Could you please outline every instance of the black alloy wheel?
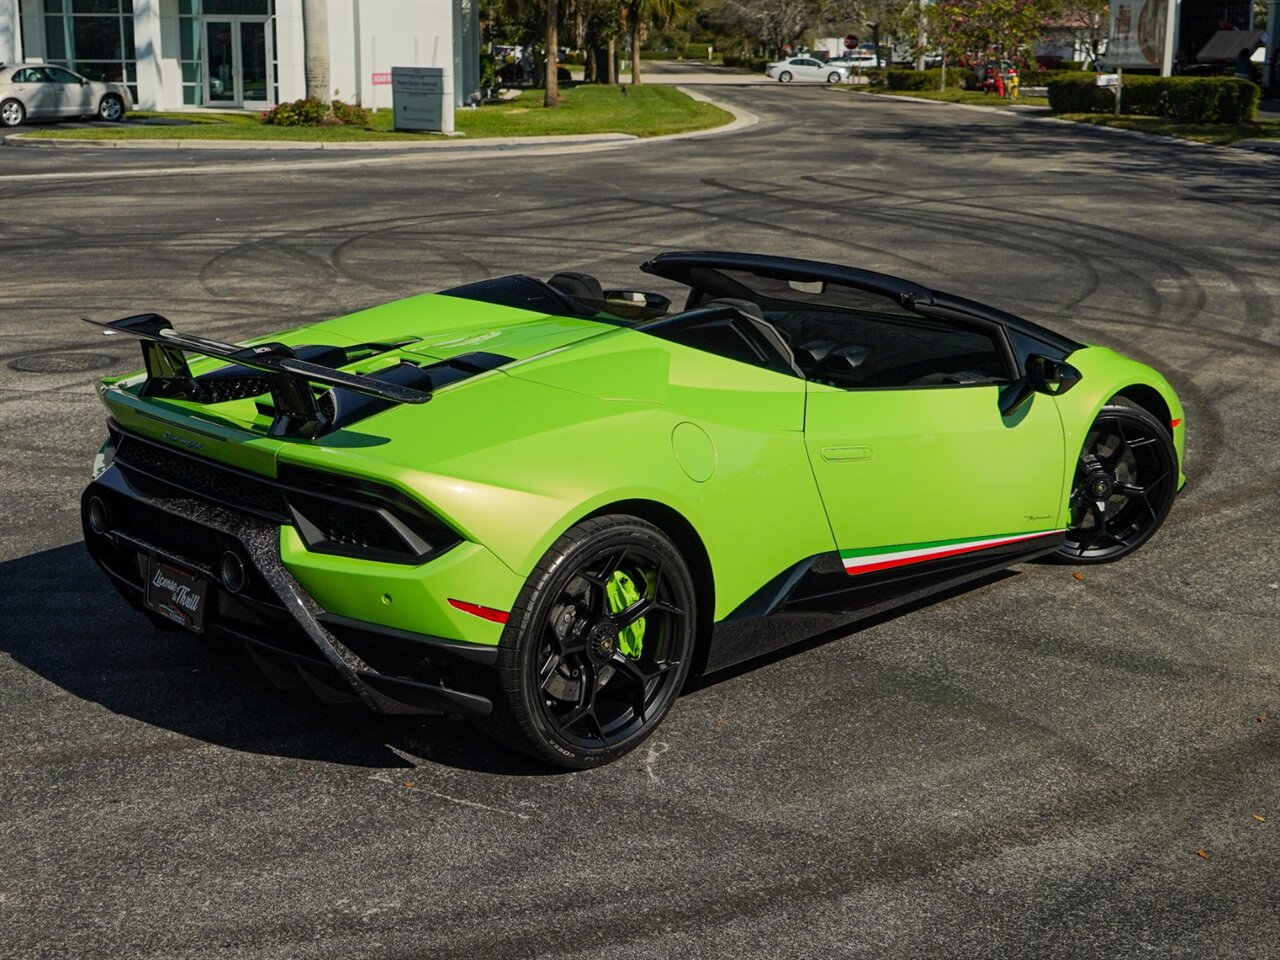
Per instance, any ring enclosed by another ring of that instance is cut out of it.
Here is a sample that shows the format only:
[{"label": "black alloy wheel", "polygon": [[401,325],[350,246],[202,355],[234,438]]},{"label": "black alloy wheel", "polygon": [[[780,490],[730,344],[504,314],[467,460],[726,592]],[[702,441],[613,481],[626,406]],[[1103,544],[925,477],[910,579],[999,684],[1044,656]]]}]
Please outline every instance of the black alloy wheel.
[{"label": "black alloy wheel", "polygon": [[581,522],[557,540],[531,575],[512,612],[500,644],[498,667],[503,702],[483,726],[498,738],[544,761],[574,769],[598,766],[632,749],[654,731],[678,695],[692,661],[697,619],[695,588],[687,566],[676,546],[656,527],[634,516],[609,516]]},{"label": "black alloy wheel", "polygon": [[1178,464],[1169,428],[1144,409],[1114,402],[1100,410],[1083,444],[1070,497],[1070,523],[1057,559],[1076,564],[1111,562],[1134,552],[1154,534],[1167,516],[1177,488]]}]

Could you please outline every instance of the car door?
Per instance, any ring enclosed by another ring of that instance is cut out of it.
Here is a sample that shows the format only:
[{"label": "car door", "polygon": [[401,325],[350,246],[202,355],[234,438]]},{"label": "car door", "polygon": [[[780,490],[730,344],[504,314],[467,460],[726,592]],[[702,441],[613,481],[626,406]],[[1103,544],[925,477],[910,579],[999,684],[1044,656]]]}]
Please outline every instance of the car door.
[{"label": "car door", "polygon": [[[948,580],[960,569],[1006,565],[1017,557],[1052,548],[1060,541],[1059,517],[1064,465],[1064,435],[1054,399],[1038,393],[1008,418],[1000,413],[1000,398],[1018,372],[1003,333],[997,326],[963,325],[919,318],[895,320],[883,331],[866,335],[870,345],[851,349],[846,377],[809,380],[806,412],[806,447],[846,573],[890,592],[920,589],[931,579]],[[895,324],[905,334],[895,342]]]},{"label": "car door", "polygon": [[803,63],[803,79],[810,80],[825,80],[822,62],[812,59],[807,58],[799,62]]},{"label": "car door", "polygon": [[14,72],[11,76],[11,81],[15,95],[22,102],[28,118],[38,118],[56,115],[56,106],[53,87],[47,81],[44,67],[25,67]]},{"label": "car door", "polygon": [[96,104],[91,103],[92,97],[92,86],[77,75],[62,68],[50,66],[45,68],[53,102],[58,116],[79,116],[93,113],[96,109]]}]

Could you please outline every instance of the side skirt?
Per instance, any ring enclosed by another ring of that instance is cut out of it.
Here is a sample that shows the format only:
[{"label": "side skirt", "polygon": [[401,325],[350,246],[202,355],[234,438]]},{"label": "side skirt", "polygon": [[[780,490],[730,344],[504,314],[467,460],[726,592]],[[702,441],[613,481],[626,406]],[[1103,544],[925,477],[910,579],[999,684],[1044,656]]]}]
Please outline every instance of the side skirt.
[{"label": "side skirt", "polygon": [[1065,533],[1058,531],[936,559],[928,559],[853,575],[845,571],[845,562],[836,552],[810,558],[780,574],[713,628],[702,672],[710,672],[808,640],[840,625],[853,623],[919,601],[931,595],[986,576],[995,571],[1055,551],[1064,542]]}]

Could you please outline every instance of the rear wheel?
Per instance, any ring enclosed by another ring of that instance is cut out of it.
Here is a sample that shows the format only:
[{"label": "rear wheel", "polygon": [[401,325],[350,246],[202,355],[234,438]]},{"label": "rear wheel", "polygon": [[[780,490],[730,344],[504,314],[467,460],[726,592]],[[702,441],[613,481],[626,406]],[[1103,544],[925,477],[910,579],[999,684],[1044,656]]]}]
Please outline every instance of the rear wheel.
[{"label": "rear wheel", "polygon": [[1154,416],[1139,407],[1113,402],[1100,411],[1083,444],[1070,499],[1070,525],[1056,559],[1077,564],[1111,562],[1133,553],[1155,533],[1169,512],[1176,490],[1178,471],[1176,454],[1169,431]]},{"label": "rear wheel", "polygon": [[122,119],[125,113],[123,102],[117,95],[106,95],[101,99],[98,109],[97,114],[100,119],[113,122]]},{"label": "rear wheel", "polygon": [[781,83],[787,83],[791,82],[792,78],[792,74],[788,71],[782,71],[778,76],[778,81]]},{"label": "rear wheel", "polygon": [[0,127],[15,127],[19,125],[25,120],[26,114],[24,106],[17,99],[7,99],[0,103]]},{"label": "rear wheel", "polygon": [[581,522],[556,541],[534,571],[512,611],[499,647],[498,672],[502,700],[484,726],[493,735],[540,759],[564,767],[579,769],[601,765],[631,750],[654,731],[674,701],[690,668],[697,619],[695,591],[688,568],[675,545],[657,528],[636,517],[610,516]]}]

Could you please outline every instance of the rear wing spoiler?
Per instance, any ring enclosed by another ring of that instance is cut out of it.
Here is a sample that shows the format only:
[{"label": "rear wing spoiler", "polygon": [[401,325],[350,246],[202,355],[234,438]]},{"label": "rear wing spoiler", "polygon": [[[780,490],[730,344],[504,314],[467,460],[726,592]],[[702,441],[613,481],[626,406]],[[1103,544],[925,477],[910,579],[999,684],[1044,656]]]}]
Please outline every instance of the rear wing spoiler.
[{"label": "rear wing spoiler", "polygon": [[[409,363],[370,376],[348,373],[315,361],[320,357],[343,364],[355,361],[352,352],[364,357],[390,351],[414,342],[363,344],[356,347],[290,347],[276,342],[252,346],[235,345],[176,331],[164,316],[148,313],[105,322],[82,316],[83,321],[104,328],[104,335],[123,334],[140,339],[147,377],[141,395],[187,399],[198,402],[214,402],[232,398],[219,393],[217,387],[235,379],[241,384],[246,380],[265,381],[266,389],[258,388],[257,393],[270,392],[275,415],[268,432],[269,436],[314,438],[336,427],[339,392],[352,391],[376,402],[360,404],[364,417],[394,404],[422,404],[432,399],[430,373]],[[211,382],[192,376],[184,354],[193,353],[228,361],[240,368]],[[311,383],[330,386],[336,393],[323,404],[311,387]],[[299,358],[298,351],[310,353],[314,359]],[[252,386],[237,396],[253,396]]]}]

